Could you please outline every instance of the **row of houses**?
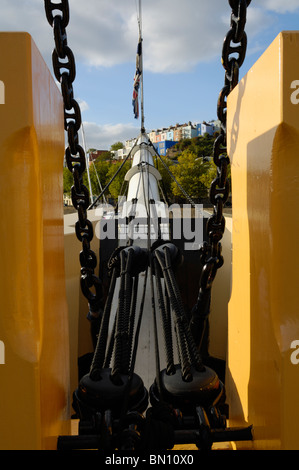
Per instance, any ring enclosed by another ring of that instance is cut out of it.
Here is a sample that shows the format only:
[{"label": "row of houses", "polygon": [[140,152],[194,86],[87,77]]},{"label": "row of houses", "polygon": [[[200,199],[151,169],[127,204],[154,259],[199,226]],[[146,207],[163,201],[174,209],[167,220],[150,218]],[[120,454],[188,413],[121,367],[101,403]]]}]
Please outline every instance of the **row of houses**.
[{"label": "row of houses", "polygon": [[[220,121],[212,121],[208,123],[204,121],[200,123],[195,124],[190,122],[183,124],[177,124],[168,128],[164,128],[150,131],[148,134],[151,141],[160,155],[166,155],[169,149],[182,139],[190,139],[194,137],[203,136],[206,134],[212,135],[216,132],[220,130]],[[124,159],[129,153],[136,141],[136,137],[125,141],[123,148],[112,152],[116,160]],[[89,159],[90,163],[95,160],[108,150],[95,150],[89,153]]]},{"label": "row of houses", "polygon": [[192,137],[202,136],[206,134],[213,135],[215,131],[220,130],[220,122],[213,121],[208,123],[204,121],[205,122],[194,124],[190,122],[183,124],[177,124],[168,128],[153,130],[148,134],[153,144],[164,141],[179,141],[183,139],[194,138]]},{"label": "row of houses", "polygon": [[[170,148],[182,139],[190,139],[194,137],[203,136],[206,134],[213,135],[215,132],[220,130],[220,121],[212,121],[208,123],[204,121],[201,123],[193,123],[189,122],[184,124],[178,124],[165,128],[150,131],[148,134],[151,141],[160,155],[166,155],[169,148]],[[134,145],[137,138],[133,139],[130,139],[125,142],[124,148],[114,152],[116,159],[122,159],[126,157]]]}]

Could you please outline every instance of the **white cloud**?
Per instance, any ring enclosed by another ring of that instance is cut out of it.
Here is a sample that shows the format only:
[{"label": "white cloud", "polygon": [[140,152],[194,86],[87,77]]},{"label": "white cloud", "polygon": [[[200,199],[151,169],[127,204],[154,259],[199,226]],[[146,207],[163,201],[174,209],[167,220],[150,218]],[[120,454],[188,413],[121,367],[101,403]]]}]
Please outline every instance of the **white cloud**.
[{"label": "white cloud", "polygon": [[278,0],[257,0],[256,3],[264,7],[264,8],[274,12],[283,14],[286,13],[290,13],[295,12],[298,8],[299,10],[299,0],[290,0],[286,1]]},{"label": "white cloud", "polygon": [[[154,72],[172,73],[191,70],[198,62],[210,60],[219,55],[224,36],[229,27],[231,11],[228,2],[221,0],[185,0],[151,0],[143,4],[144,67]],[[70,5],[70,22],[67,29],[69,45],[74,52],[76,60],[97,67],[107,67],[135,60],[138,32],[136,4],[135,0],[89,0],[85,3],[80,0],[71,0]],[[26,30],[32,35],[49,65],[50,58],[54,43],[52,30],[46,19],[43,4],[40,0],[0,0],[1,6],[0,30]],[[276,0],[270,0],[269,7]],[[261,15],[259,15],[259,24],[261,24]]]},{"label": "white cloud", "polygon": [[[219,58],[224,37],[230,26],[230,9],[228,0],[151,0],[143,3],[144,64],[146,69],[156,73],[173,73],[190,71],[199,63]],[[92,67],[110,67],[127,63],[134,65],[138,35],[136,0],[89,0],[85,2],[78,0],[70,0],[70,22],[67,28],[68,44],[74,53],[78,70],[82,73],[82,63]],[[44,9],[44,3],[40,0],[0,0],[1,11],[0,20],[0,31],[28,31],[31,35],[52,71],[51,54],[54,46],[53,31],[47,21]],[[259,42],[259,33],[270,28],[276,14],[296,11],[299,7],[299,0],[254,0],[249,7],[246,29],[250,41],[248,53],[264,47]],[[116,141],[134,137],[138,132],[138,128],[131,124],[102,125],[87,121],[85,125],[86,142],[89,147],[108,148]],[[88,111],[88,103],[83,99],[80,103],[82,112]],[[91,108],[95,104],[87,98]],[[94,120],[86,115],[86,119]]]},{"label": "white cloud", "polygon": [[269,13],[269,12],[264,9],[259,7],[256,2],[254,8],[250,6],[247,12],[247,18],[246,31],[249,39],[253,38],[253,37],[258,35],[262,30],[270,27],[273,23],[273,17]]},{"label": "white cloud", "polygon": [[124,124],[120,123],[116,124],[110,124],[100,125],[96,123],[92,122],[83,122],[84,131],[87,150],[90,148],[96,148],[102,150],[109,150],[112,144],[118,141],[124,142],[126,140],[133,138],[137,136],[139,131],[139,128],[131,124]]},{"label": "white cloud", "polygon": [[87,102],[78,98],[77,100],[80,107],[81,113],[83,113],[85,111],[89,110],[89,106]]}]

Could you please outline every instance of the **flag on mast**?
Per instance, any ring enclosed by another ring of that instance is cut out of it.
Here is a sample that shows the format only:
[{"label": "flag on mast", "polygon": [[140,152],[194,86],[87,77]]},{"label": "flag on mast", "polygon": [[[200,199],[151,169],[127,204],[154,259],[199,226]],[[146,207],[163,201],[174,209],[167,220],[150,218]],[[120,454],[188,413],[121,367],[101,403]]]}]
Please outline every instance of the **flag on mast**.
[{"label": "flag on mast", "polygon": [[136,62],[136,70],[134,78],[133,97],[133,98],[132,102],[134,115],[135,119],[138,119],[139,115],[139,102],[138,100],[139,96],[139,92],[140,82],[142,71],[142,41],[141,36],[140,36],[137,49]]}]

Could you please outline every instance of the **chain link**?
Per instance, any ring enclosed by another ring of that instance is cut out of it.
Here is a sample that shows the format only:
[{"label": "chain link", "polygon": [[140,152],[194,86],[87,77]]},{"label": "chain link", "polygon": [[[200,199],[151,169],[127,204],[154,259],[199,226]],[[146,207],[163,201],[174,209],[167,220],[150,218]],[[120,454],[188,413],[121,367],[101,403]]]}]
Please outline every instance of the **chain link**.
[{"label": "chain link", "polygon": [[222,62],[225,72],[225,79],[224,86],[221,90],[218,98],[217,107],[217,116],[221,123],[220,135],[216,139],[213,150],[213,160],[217,168],[217,177],[212,181],[210,189],[210,200],[214,207],[213,214],[209,219],[207,223],[207,231],[209,239],[209,243],[205,242],[201,248],[201,261],[203,265],[203,270],[200,283],[200,287],[203,292],[210,289],[218,269],[223,265],[223,258],[221,254],[222,247],[220,242],[223,236],[225,228],[225,219],[223,215],[223,208],[229,196],[230,190],[229,182],[227,178],[228,165],[231,163],[226,153],[226,129],[227,97],[239,82],[239,70],[243,63],[245,58],[247,46],[247,36],[244,29],[247,17],[247,8],[252,0],[229,0],[229,4],[232,9],[230,29],[227,34],[224,40],[222,52]]},{"label": "chain link", "polygon": [[95,254],[90,247],[90,243],[93,238],[93,228],[92,224],[87,217],[87,212],[90,202],[89,192],[87,188],[83,183],[83,174],[86,168],[86,162],[85,151],[79,144],[79,139],[78,132],[81,126],[81,113],[79,104],[74,98],[73,83],[76,76],[76,72],[75,59],[72,51],[68,46],[66,28],[69,22],[69,5],[68,0],[63,0],[59,3],[54,3],[50,0],[44,0],[46,16],[49,23],[53,29],[54,35],[55,47],[52,54],[52,60],[55,78],[60,82],[62,95],[64,104],[64,128],[67,133],[68,139],[68,146],[65,152],[66,165],[73,176],[73,185],[71,189],[71,196],[73,205],[78,213],[78,220],[75,226],[76,235],[79,241],[82,242],[82,251],[80,252],[81,278],[81,290],[88,301],[91,309],[94,313],[100,309],[102,301],[102,285],[100,279],[93,273],[97,265],[97,259]]}]

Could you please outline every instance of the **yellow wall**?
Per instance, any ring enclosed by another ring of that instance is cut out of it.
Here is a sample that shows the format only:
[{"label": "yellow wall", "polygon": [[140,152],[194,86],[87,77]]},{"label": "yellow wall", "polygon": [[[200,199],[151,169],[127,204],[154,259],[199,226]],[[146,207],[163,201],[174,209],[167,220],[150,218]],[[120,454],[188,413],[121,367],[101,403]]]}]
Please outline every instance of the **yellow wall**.
[{"label": "yellow wall", "polygon": [[63,110],[61,95],[48,69],[30,36],[25,33],[0,33],[1,64],[0,80],[5,84],[5,104],[0,104],[0,168],[1,267],[1,283],[0,340],[5,344],[5,364],[0,365],[0,449],[39,449],[56,448],[57,435],[69,431],[69,348],[67,307],[65,293],[62,188],[62,170],[64,151]]},{"label": "yellow wall", "polygon": [[230,406],[230,424],[254,424],[254,448],[299,449],[299,365],[291,363],[292,341],[299,340],[298,277],[299,256],[298,247],[299,219],[298,215],[299,193],[299,169],[298,165],[299,145],[299,105],[292,103],[291,98],[294,89],[290,87],[299,77],[299,32],[283,32],[276,39],[230,95],[228,101],[228,151],[232,161],[233,228],[232,233],[232,293],[229,305],[227,390]]}]

